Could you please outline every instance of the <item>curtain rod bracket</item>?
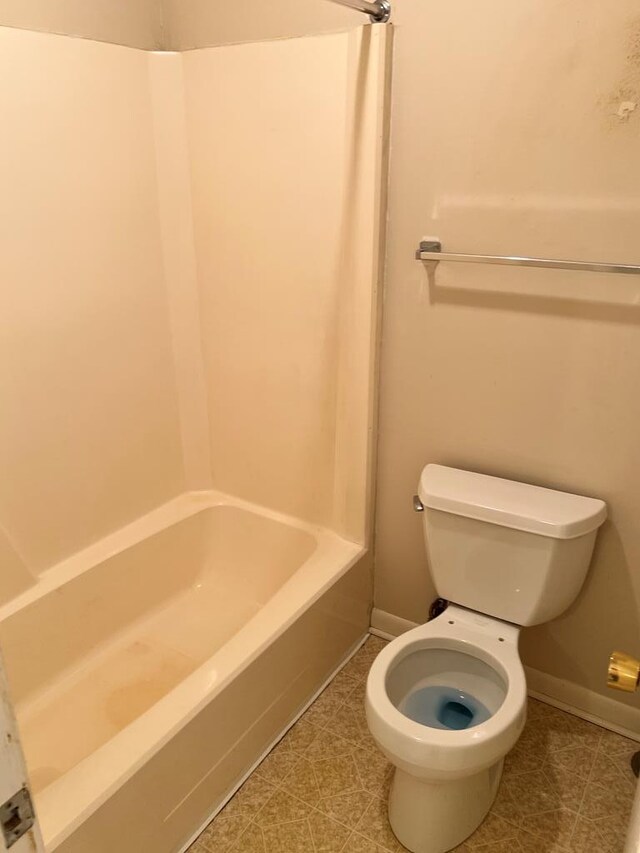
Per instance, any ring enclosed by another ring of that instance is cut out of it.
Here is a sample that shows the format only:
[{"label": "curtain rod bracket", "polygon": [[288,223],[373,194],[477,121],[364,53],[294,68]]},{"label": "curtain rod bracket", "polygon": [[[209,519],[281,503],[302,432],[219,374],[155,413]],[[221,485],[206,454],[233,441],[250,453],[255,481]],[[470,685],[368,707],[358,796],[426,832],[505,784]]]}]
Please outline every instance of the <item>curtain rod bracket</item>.
[{"label": "curtain rod bracket", "polygon": [[386,23],[390,20],[392,9],[390,0],[379,0],[380,11],[376,14],[375,13],[370,15],[370,20],[374,23]]},{"label": "curtain rod bracket", "polygon": [[331,0],[331,2],[368,14],[369,18],[372,23],[386,23],[390,20],[392,12],[391,0]]}]

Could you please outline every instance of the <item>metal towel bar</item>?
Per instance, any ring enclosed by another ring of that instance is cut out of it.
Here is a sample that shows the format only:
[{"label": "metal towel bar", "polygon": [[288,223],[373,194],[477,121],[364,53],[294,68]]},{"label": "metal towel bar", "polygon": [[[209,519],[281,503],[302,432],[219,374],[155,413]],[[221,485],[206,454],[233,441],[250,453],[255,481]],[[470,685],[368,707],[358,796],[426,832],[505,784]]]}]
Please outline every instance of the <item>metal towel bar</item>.
[{"label": "metal towel bar", "polygon": [[443,252],[442,245],[439,241],[422,241],[416,255],[417,260],[435,262],[446,261],[531,267],[551,269],[571,270],[632,275],[640,275],[640,265],[634,265],[592,262],[512,256],[504,256]]}]

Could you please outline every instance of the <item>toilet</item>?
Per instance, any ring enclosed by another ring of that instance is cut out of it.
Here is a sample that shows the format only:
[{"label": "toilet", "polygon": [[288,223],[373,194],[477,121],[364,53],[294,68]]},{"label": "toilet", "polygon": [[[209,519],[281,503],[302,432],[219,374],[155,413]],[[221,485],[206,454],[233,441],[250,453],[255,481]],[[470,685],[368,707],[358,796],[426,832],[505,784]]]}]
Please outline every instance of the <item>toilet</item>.
[{"label": "toilet", "polygon": [[516,743],[524,727],[526,710],[526,680],[518,650],[519,628],[544,623],[560,615],[575,600],[586,577],[597,533],[607,515],[604,501],[432,464],[423,470],[414,509],[422,513],[425,540],[432,576],[438,594],[450,604],[441,615],[393,640],[375,659],[368,677],[365,702],[368,725],[375,742],[395,768],[389,796],[389,822],[399,841],[413,853],[444,853],[456,847],[475,831],[491,808],[500,780],[504,757]]}]

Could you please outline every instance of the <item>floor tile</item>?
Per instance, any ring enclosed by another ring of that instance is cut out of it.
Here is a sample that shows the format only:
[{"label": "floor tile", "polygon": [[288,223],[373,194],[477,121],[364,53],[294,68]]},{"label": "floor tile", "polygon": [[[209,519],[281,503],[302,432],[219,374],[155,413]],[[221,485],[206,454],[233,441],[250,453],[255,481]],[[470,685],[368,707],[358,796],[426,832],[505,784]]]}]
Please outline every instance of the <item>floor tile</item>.
[{"label": "floor tile", "polygon": [[239,813],[245,815],[251,820],[259,810],[276,791],[276,787],[264,779],[259,774],[254,773],[242,786],[225,808],[221,814],[225,814],[228,816]]},{"label": "floor tile", "polygon": [[338,710],[342,707],[342,700],[340,696],[325,690],[305,713],[303,719],[307,722],[323,728],[330,717]]},{"label": "floor tile", "polygon": [[264,829],[270,826],[304,820],[308,816],[312,809],[310,805],[290,795],[283,790],[277,790],[257,814],[254,819],[255,823]]},{"label": "floor tile", "polygon": [[589,819],[598,819],[607,818],[626,821],[630,814],[633,796],[633,788],[629,787],[626,796],[622,796],[620,791],[600,784],[596,782],[591,782],[587,785],[580,809],[580,814]]},{"label": "floor tile", "polygon": [[[534,836],[522,832],[518,837],[518,842],[519,846],[517,849],[523,853],[573,853],[573,848],[566,847],[554,842],[550,843],[550,846],[542,845],[540,839]],[[600,850],[585,850],[584,853],[604,853]]]},{"label": "floor tile", "polygon": [[509,754],[505,757],[504,770],[505,775],[512,775],[541,770],[545,762],[547,754],[546,743],[541,735],[535,736],[525,730],[520,740]]},{"label": "floor tile", "polygon": [[517,838],[513,837],[505,840],[492,842],[476,846],[463,845],[463,847],[458,849],[466,850],[470,853],[516,853],[522,849]]},{"label": "floor tile", "polygon": [[406,849],[395,837],[388,822],[387,805],[386,801],[378,798],[374,798],[360,820],[356,828],[358,832],[370,840],[377,843],[390,853],[403,853]]},{"label": "floor tile", "polygon": [[322,797],[322,795],[314,769],[314,765],[304,757],[299,763],[284,779],[281,784],[281,788],[291,795],[315,807]]},{"label": "floor tile", "polygon": [[211,853],[211,851],[206,848],[199,838],[194,844],[189,847],[188,853]]},{"label": "floor tile", "polygon": [[548,764],[543,769],[543,774],[548,784],[548,791],[553,793],[559,805],[575,811],[579,810],[587,784],[587,779],[572,772],[561,766],[555,766]]},{"label": "floor tile", "polygon": [[353,792],[326,798],[321,800],[318,805],[319,810],[335,820],[348,827],[354,829],[357,825],[373,799],[372,795],[363,790],[358,790]]},{"label": "floor tile", "polygon": [[603,729],[599,746],[599,750],[611,755],[623,753],[631,755],[640,749],[640,744],[627,738],[610,731],[604,730]]},{"label": "floor tile", "polygon": [[359,790],[361,786],[360,779],[353,757],[349,755],[314,762],[313,767],[321,795],[324,798],[352,792]]},{"label": "floor tile", "polygon": [[[407,853],[390,828],[386,807],[394,769],[372,741],[366,722],[364,699],[367,671],[386,641],[371,637],[261,764],[190,849],[191,853]],[[457,853],[623,853],[625,829],[636,785],[628,762],[640,745],[536,700],[528,699],[528,721],[521,738],[506,759],[500,787],[490,813],[475,833],[457,848]]]},{"label": "floor tile", "polygon": [[534,772],[514,776],[508,780],[509,789],[516,812],[522,817],[533,814],[551,810],[560,807],[561,803],[558,793],[549,783],[548,779],[542,771],[532,771]]},{"label": "floor tile", "polygon": [[279,745],[283,750],[297,753],[304,754],[317,738],[322,731],[322,729],[314,725],[303,717],[290,730],[281,741]]},{"label": "floor tile", "polygon": [[515,799],[509,787],[509,777],[503,779],[503,780],[491,810],[491,813],[499,815],[516,826],[519,826],[523,817],[518,803]]},{"label": "floor tile", "polygon": [[358,651],[342,670],[345,676],[351,677],[358,681],[366,679],[372,662],[375,656],[368,653],[365,647]]},{"label": "floor tile", "polygon": [[305,753],[305,758],[312,761],[317,760],[324,760],[353,754],[356,748],[354,744],[338,735],[335,732],[324,729],[308,748]]},{"label": "floor tile", "polygon": [[518,830],[512,823],[491,812],[485,820],[472,836],[468,839],[466,843],[473,848],[494,842],[504,842],[515,839],[518,834]]},{"label": "floor tile", "polygon": [[578,817],[571,841],[570,853],[606,853],[615,853],[616,850],[622,850],[622,847],[618,847],[615,840],[610,834],[608,828],[603,832],[599,825],[582,817]]},{"label": "floor tile", "polygon": [[562,808],[525,817],[520,824],[521,831],[520,838],[530,835],[538,841],[539,849],[543,850],[557,846],[569,846],[578,816],[576,812]]},{"label": "floor tile", "polygon": [[550,749],[560,749],[576,747],[586,747],[597,748],[599,743],[602,732],[600,728],[590,723],[556,709],[552,709],[549,714],[538,721],[534,721],[534,725],[540,722],[540,729],[546,738]]},{"label": "floor tile", "polygon": [[254,772],[267,781],[273,784],[277,784],[300,762],[300,756],[296,753],[285,749],[278,745],[274,749],[262,762]]},{"label": "floor tile", "polygon": [[551,706],[531,697],[527,697],[527,716],[530,721],[541,716],[546,716]]},{"label": "floor tile", "polygon": [[356,682],[354,687],[346,697],[343,702],[349,706],[355,708],[364,708],[366,687],[366,680],[361,680],[363,681]]},{"label": "floor tile", "polygon": [[384,849],[371,840],[357,833],[353,833],[349,838],[341,853],[387,853]]},{"label": "floor tile", "polygon": [[[622,822],[611,821],[608,817],[607,819],[595,820],[590,822],[598,832],[603,841],[603,849],[604,853],[618,853],[623,850],[626,838],[626,824]],[[580,817],[579,820],[585,820]]]},{"label": "floor tile", "polygon": [[256,824],[250,823],[235,843],[231,849],[231,853],[266,853],[263,832]]},{"label": "floor tile", "polygon": [[249,818],[245,815],[241,814],[236,814],[226,815],[223,811],[209,826],[201,835],[199,840],[206,850],[208,850],[212,853],[226,853],[246,828],[249,822]]},{"label": "floor tile", "polygon": [[265,853],[310,853],[313,849],[313,840],[308,822],[304,820],[279,824],[263,828]]},{"label": "floor tile", "polygon": [[588,780],[591,774],[598,753],[594,750],[588,748],[578,747],[574,747],[549,753],[547,757],[547,765],[560,770],[568,771],[574,774],[581,779]]},{"label": "floor tile", "polygon": [[308,822],[311,832],[314,853],[336,853],[336,851],[341,851],[344,845],[351,834],[351,830],[344,825],[320,813],[315,812],[308,816]]},{"label": "floor tile", "polygon": [[325,728],[356,745],[363,745],[368,742],[370,736],[369,734],[364,707],[354,707],[342,704],[326,721]]},{"label": "floor tile", "polygon": [[393,773],[393,767],[383,754],[378,751],[373,752],[361,746],[353,751],[353,758],[362,788],[371,794],[380,797],[387,796]]},{"label": "floor tile", "polygon": [[352,695],[355,689],[359,689],[364,682],[360,680],[356,679],[341,671],[336,676],[329,686],[326,688],[326,692],[333,698],[337,698],[342,702],[346,702]]},{"label": "floor tile", "polygon": [[608,755],[602,752],[598,752],[595,758],[591,780],[615,790],[622,795],[627,795],[635,789],[635,780],[627,755]]}]

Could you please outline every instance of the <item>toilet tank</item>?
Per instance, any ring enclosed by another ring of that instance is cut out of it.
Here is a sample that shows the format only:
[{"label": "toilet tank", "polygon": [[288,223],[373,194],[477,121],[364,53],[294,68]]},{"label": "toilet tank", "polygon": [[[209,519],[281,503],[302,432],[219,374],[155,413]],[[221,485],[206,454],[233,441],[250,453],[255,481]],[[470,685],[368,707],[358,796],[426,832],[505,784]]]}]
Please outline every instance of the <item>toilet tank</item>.
[{"label": "toilet tank", "polygon": [[439,596],[481,613],[523,626],[529,626],[547,622],[564,612],[576,598],[586,577],[598,529],[606,519],[606,504],[600,500],[432,464],[423,469],[418,494],[424,508],[424,533],[432,576]]}]

